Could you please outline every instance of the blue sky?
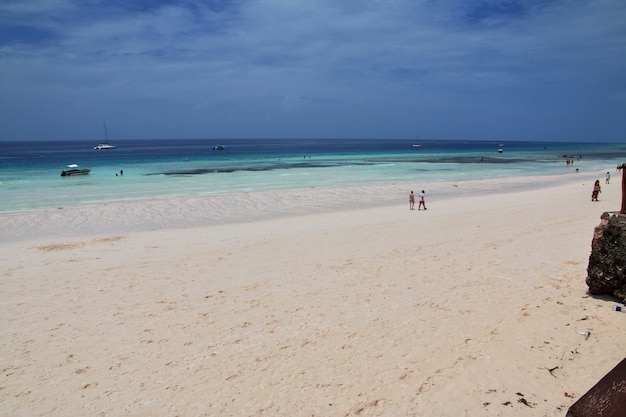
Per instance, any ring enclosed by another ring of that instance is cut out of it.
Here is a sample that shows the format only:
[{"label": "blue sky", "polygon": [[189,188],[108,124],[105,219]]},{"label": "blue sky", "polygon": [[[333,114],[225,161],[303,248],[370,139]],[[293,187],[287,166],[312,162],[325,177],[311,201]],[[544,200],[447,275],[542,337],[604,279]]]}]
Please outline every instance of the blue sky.
[{"label": "blue sky", "polygon": [[411,0],[109,0],[1,0],[0,5],[0,140],[102,139],[102,120],[106,120],[110,136],[121,139],[194,138],[413,138],[475,140],[534,140],[626,142],[626,1],[622,0]]}]

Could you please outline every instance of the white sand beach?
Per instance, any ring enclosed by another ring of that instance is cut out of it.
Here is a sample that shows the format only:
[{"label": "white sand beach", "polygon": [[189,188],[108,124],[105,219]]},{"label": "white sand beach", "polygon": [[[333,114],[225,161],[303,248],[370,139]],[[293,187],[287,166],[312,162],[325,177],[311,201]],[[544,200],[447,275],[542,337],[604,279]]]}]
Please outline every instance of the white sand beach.
[{"label": "white sand beach", "polygon": [[[621,198],[620,174],[606,186],[600,171],[560,177],[507,179],[506,187],[494,180],[414,185],[427,190],[427,211],[408,211],[409,184],[363,187],[274,191],[236,195],[121,202],[97,206],[0,214],[0,245],[2,321],[0,407],[9,416],[243,416],[559,416],[624,357],[626,342],[626,313],[614,312],[612,299],[588,296],[585,278],[593,231],[604,211],[619,211]],[[589,201],[594,179],[603,182],[599,203]]]}]

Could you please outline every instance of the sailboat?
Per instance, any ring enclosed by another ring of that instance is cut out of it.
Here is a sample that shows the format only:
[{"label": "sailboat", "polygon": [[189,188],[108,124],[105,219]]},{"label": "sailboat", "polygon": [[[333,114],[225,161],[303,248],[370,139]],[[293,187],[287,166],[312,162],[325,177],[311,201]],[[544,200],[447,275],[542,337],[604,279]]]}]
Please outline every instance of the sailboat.
[{"label": "sailboat", "polygon": [[115,145],[111,145],[108,143],[109,137],[108,139],[108,134],[106,124],[107,123],[103,122],[105,137],[105,141],[99,144],[92,149],[97,150],[115,149],[116,147]]},{"label": "sailboat", "polygon": [[[415,148],[420,148],[422,145],[418,143],[411,145]],[[419,135],[416,135],[416,140],[420,141],[419,140]]]}]

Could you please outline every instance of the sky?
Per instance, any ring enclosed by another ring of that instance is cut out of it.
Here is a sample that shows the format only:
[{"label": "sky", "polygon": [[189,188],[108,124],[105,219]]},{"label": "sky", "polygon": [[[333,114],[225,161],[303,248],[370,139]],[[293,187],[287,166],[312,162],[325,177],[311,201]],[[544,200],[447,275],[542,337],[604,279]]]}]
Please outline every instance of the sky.
[{"label": "sky", "polygon": [[239,138],[320,138],[579,141],[590,142],[626,142],[626,0],[613,0],[117,0],[1,0],[0,5],[0,140],[103,140],[103,120],[112,139]]}]

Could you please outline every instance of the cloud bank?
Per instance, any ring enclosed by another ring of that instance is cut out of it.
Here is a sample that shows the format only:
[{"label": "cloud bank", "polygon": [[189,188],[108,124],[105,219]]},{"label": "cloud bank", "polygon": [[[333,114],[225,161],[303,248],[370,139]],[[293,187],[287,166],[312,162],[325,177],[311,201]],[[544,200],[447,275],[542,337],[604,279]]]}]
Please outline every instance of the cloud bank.
[{"label": "cloud bank", "polygon": [[399,0],[322,0],[303,2],[282,0],[142,1],[5,0],[0,6],[0,140],[79,139],[100,138],[103,119],[115,138],[334,138],[404,138],[518,140],[626,141],[626,3],[620,0],[531,0],[527,1]]}]

